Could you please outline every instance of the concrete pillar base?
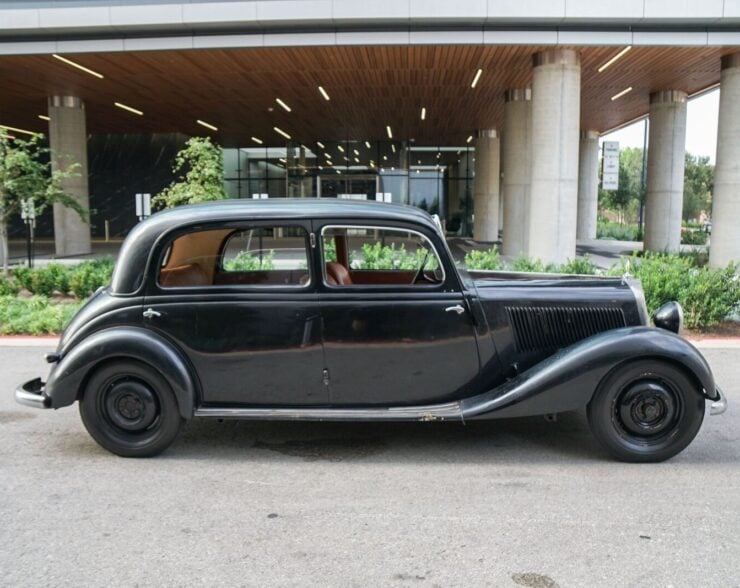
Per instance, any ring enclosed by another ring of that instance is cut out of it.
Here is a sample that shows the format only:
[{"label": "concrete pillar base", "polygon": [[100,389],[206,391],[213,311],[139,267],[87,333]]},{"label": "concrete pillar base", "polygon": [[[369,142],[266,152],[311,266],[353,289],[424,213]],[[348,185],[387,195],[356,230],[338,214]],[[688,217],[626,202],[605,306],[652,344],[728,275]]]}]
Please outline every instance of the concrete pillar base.
[{"label": "concrete pillar base", "polygon": [[598,131],[588,130],[581,133],[579,153],[578,206],[577,227],[577,240],[592,240],[596,238],[598,203],[598,195],[599,137]]},{"label": "concrete pillar base", "polygon": [[740,263],[740,52],[723,58],[722,63],[718,134],[712,211],[712,228],[709,263],[714,267],[724,267],[731,263]]},{"label": "concrete pillar base", "polygon": [[474,233],[473,238],[478,241],[485,241],[489,242],[498,241],[499,215],[499,181],[500,149],[498,133],[494,130],[479,131],[475,144],[475,172],[474,195]]},{"label": "concrete pillar base", "polygon": [[[74,165],[74,176],[63,180],[61,188],[76,199],[84,209],[89,210],[88,168],[86,119],[84,105],[80,98],[67,96],[51,96],[49,100],[48,114],[49,118],[49,140],[52,153],[52,169],[68,169]],[[53,204],[56,256],[66,256],[91,253],[90,225],[81,219],[77,212],[60,204]]]},{"label": "concrete pillar base", "polygon": [[527,254],[528,230],[528,214],[530,193],[531,131],[531,89],[513,89],[505,92],[504,123],[502,141],[503,179],[503,231],[502,254],[513,257]]},{"label": "concrete pillar base", "polygon": [[647,174],[647,189],[645,209],[645,228],[644,249],[659,252],[678,252],[680,248],[684,181],[687,96],[685,92],[676,90],[663,90],[650,95],[650,123]]},{"label": "concrete pillar base", "polygon": [[580,123],[580,56],[577,51],[569,49],[553,49],[535,55],[533,61],[532,112],[532,145],[531,188],[528,235],[528,253],[530,257],[549,263],[563,263],[575,257],[578,177],[578,154]]}]

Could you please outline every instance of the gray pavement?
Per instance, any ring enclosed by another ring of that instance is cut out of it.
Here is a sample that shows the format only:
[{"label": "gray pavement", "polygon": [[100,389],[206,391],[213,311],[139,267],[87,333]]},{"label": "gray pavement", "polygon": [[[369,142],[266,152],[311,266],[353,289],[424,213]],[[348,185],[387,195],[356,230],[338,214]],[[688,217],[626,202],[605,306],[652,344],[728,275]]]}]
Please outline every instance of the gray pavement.
[{"label": "gray pavement", "polygon": [[123,460],[100,449],[84,431],[75,406],[59,411],[39,411],[14,404],[11,391],[15,383],[46,372],[41,347],[0,347],[0,372],[4,390],[0,397],[0,585],[5,586],[430,586],[740,586],[740,349],[709,349],[705,352],[732,404],[723,416],[708,418],[694,444],[667,464],[631,465],[610,461],[590,437],[583,415],[570,414],[551,424],[537,418],[461,425],[424,423],[382,425],[267,423],[193,421],[167,454],[148,460]]}]

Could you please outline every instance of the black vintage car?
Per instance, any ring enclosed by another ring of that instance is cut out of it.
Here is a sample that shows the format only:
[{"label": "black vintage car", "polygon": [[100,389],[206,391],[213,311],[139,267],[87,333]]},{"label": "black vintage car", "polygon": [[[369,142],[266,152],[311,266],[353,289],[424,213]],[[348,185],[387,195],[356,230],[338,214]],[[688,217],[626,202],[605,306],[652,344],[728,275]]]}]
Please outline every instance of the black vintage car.
[{"label": "black vintage car", "polygon": [[78,401],[82,420],[93,438],[103,447],[121,456],[150,456],[171,445],[185,420],[195,417],[283,420],[456,421],[551,414],[585,408],[593,433],[612,455],[625,461],[661,461],[683,450],[698,433],[708,404],[712,413],[723,412],[726,403],[703,356],[680,336],[681,308],[671,302],[657,313],[651,328],[640,283],[630,278],[560,277],[466,271],[456,267],[438,223],[424,211],[404,206],[341,200],[230,201],[183,207],[159,213],[137,226],[125,240],[110,286],[97,292],[68,325],[56,352],[46,356],[52,367],[47,383],[35,378],[15,390],[19,403],[57,409]]}]

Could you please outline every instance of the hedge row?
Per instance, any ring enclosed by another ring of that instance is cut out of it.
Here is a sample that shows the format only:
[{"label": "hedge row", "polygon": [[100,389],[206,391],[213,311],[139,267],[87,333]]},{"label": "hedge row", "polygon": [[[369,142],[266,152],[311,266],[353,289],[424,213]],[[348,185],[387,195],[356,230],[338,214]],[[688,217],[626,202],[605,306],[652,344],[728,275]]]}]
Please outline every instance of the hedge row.
[{"label": "hedge row", "polygon": [[700,265],[700,255],[671,255],[647,252],[641,255],[624,259],[605,272],[599,269],[587,258],[574,260],[562,265],[546,265],[539,261],[521,257],[510,264],[504,264],[495,245],[487,251],[470,251],[465,258],[465,265],[472,270],[509,270],[541,273],[596,274],[621,275],[627,271],[642,281],[648,309],[651,314],[667,301],[676,300],[681,304],[684,310],[685,325],[690,328],[707,328],[717,325],[740,308],[740,278],[737,266],[729,265],[722,270]]},{"label": "hedge row", "polygon": [[109,284],[111,279],[114,263],[113,259],[102,259],[84,262],[73,266],[66,266],[56,263],[51,263],[43,267],[31,269],[23,266],[14,268],[10,277],[0,276],[0,296],[15,296],[23,289],[35,295],[49,297],[55,294],[64,295],[71,295],[79,299],[84,299],[88,297],[100,287]]}]

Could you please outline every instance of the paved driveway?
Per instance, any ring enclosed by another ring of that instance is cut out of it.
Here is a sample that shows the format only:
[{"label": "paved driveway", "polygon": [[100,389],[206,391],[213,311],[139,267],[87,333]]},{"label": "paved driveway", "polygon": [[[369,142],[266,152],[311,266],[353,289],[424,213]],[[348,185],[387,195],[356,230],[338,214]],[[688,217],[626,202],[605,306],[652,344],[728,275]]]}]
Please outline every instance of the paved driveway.
[{"label": "paved driveway", "polygon": [[74,406],[58,412],[33,410],[15,404],[10,391],[16,382],[47,372],[39,348],[0,348],[0,372],[4,391],[0,396],[0,583],[4,586],[42,585],[93,586],[175,585],[318,586],[740,586],[740,349],[712,349],[705,351],[732,403],[724,416],[709,418],[696,441],[679,457],[660,465],[628,465],[609,461],[591,439],[582,415],[568,415],[552,425],[539,418],[462,425],[425,423],[377,425],[217,422],[193,421],[176,444],[160,458],[130,461],[108,454],[87,437]]}]

